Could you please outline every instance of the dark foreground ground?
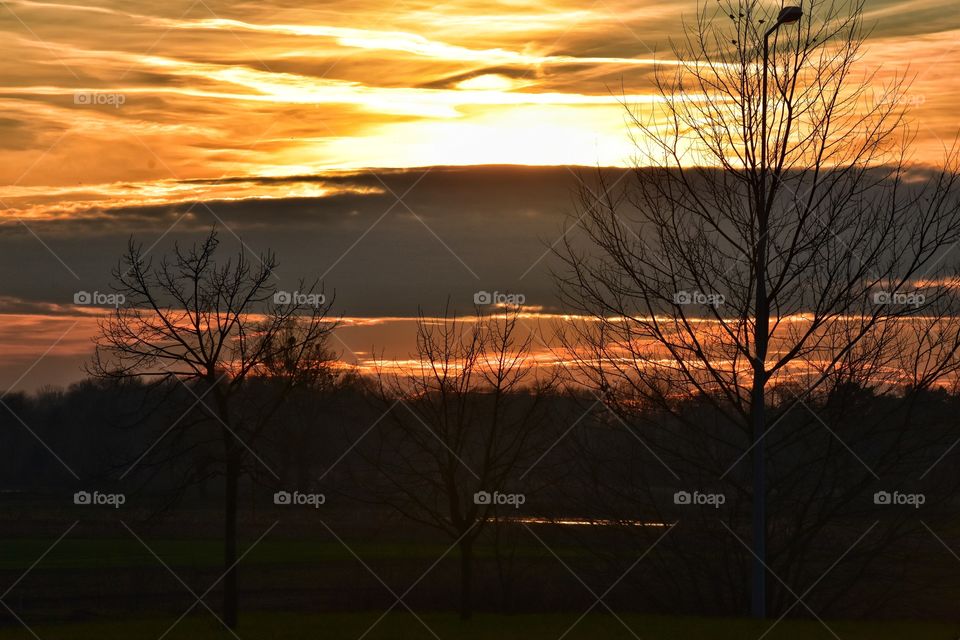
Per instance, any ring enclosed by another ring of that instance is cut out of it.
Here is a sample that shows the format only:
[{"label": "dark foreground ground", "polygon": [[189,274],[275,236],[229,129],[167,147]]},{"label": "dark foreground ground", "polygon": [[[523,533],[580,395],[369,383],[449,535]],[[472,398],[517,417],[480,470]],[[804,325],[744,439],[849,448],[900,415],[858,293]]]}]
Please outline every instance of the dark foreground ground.
[{"label": "dark foreground ground", "polygon": [[602,639],[683,640],[742,640],[762,637],[773,640],[813,640],[835,638],[846,640],[927,640],[954,640],[960,633],[960,624],[903,622],[793,621],[758,621],[735,619],[686,618],[591,614],[586,616],[553,614],[505,616],[480,615],[466,624],[447,614],[366,613],[306,615],[302,614],[246,614],[234,636],[209,615],[191,616],[180,620],[163,618],[96,622],[34,627],[32,632],[20,627],[0,630],[2,640],[127,640],[133,638],[163,638],[171,640],[192,640],[238,638],[245,640],[304,640],[318,638],[334,640],[356,640],[361,637],[373,640],[456,639],[479,640],[494,639],[513,640]]},{"label": "dark foreground ground", "polygon": [[[510,562],[500,566],[489,543],[476,548],[475,618],[464,624],[451,612],[458,610],[458,559],[449,539],[388,520],[371,527],[378,519],[352,510],[301,515],[273,508],[246,520],[240,546],[241,622],[234,635],[219,623],[223,552],[216,518],[205,510],[179,513],[167,522],[155,523],[130,512],[31,509],[21,512],[11,509],[0,531],[0,640],[258,639],[409,640],[419,639],[630,640],[887,639],[954,640],[960,636],[960,620],[955,620],[957,591],[935,576],[925,581],[940,604],[932,611],[916,609],[912,616],[881,606],[865,617],[887,620],[850,620],[855,614],[829,613],[814,598],[816,590],[804,595],[814,614],[800,605],[792,607],[787,618],[762,622],[733,618],[644,614],[638,588],[655,580],[646,563],[607,566],[588,550],[606,539],[604,530],[587,531],[600,542],[585,547],[569,527],[514,525],[509,532]],[[938,567],[953,574],[953,559],[941,546]],[[64,515],[78,518],[64,523]]]}]

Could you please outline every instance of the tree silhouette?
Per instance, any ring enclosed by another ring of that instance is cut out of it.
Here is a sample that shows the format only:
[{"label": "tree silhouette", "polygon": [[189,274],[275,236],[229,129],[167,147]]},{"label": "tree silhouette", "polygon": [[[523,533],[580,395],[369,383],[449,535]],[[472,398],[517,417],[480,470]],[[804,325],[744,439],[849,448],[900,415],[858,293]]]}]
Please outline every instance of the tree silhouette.
[{"label": "tree silhouette", "polygon": [[380,365],[373,394],[385,412],[372,439],[373,447],[365,456],[379,477],[374,499],[398,512],[403,518],[441,530],[455,542],[460,558],[460,617],[470,619],[473,608],[472,587],[475,542],[498,512],[497,496],[522,495],[524,501],[529,490],[520,472],[530,467],[549,445],[548,424],[550,400],[556,389],[556,372],[540,372],[534,367],[531,336],[520,333],[520,308],[509,308],[498,314],[462,319],[450,314],[449,306],[441,319],[420,316],[417,323],[417,353],[409,370],[391,371]]},{"label": "tree silhouette", "polygon": [[[238,485],[242,474],[260,466],[274,473],[253,448],[273,417],[292,391],[312,384],[328,375],[331,357],[325,343],[337,324],[326,319],[331,304],[316,287],[301,284],[297,293],[279,292],[271,280],[277,261],[272,253],[261,255],[253,265],[242,252],[221,262],[216,259],[219,242],[215,228],[201,242],[186,249],[179,247],[155,264],[132,239],[114,275],[114,289],[125,297],[125,303],[100,322],[95,354],[89,369],[96,376],[113,379],[136,378],[165,383],[178,379],[188,391],[189,401],[201,420],[175,423],[181,431],[203,423],[219,432],[220,456],[215,473],[224,477],[224,553],[223,622],[233,628],[238,619],[237,552]],[[140,457],[149,456],[157,443],[148,443]]]},{"label": "tree silhouette", "polygon": [[879,394],[928,388],[955,371],[957,365],[956,274],[948,251],[960,238],[960,216],[954,153],[941,168],[914,166],[909,160],[910,130],[902,98],[906,84],[901,78],[877,91],[870,80],[853,75],[865,38],[861,2],[806,1],[800,20],[785,25],[772,6],[751,0],[705,4],[674,49],[679,66],[657,69],[656,84],[660,99],[649,111],[629,110],[638,167],[626,185],[615,184],[604,171],[581,191],[579,201],[588,248],[567,237],[558,252],[564,264],[558,279],[565,302],[594,321],[570,327],[565,339],[582,354],[579,366],[617,412],[629,413],[641,404],[668,409],[679,394],[708,398],[720,416],[741,428],[740,455],[751,460],[752,506],[751,614],[763,618],[767,609],[767,432],[780,416],[771,414],[769,392],[803,370],[803,387],[783,412],[854,372]]}]

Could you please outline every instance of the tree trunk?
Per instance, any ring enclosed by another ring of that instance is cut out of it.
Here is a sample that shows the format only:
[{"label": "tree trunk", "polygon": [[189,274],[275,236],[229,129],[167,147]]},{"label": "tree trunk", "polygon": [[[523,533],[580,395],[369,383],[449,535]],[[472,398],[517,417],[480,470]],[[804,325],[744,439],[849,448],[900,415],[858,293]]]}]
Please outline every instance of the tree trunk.
[{"label": "tree trunk", "polygon": [[[222,615],[224,623],[231,629],[236,628],[238,620],[238,603],[237,560],[237,513],[239,470],[239,456],[232,442],[227,448],[225,482],[224,558],[223,599]],[[227,436],[232,439],[232,435]]]},{"label": "tree trunk", "polygon": [[767,184],[767,87],[769,38],[773,28],[764,35],[762,89],[760,174],[755,206],[758,224],[755,263],[755,320],[753,376],[751,394],[752,477],[753,493],[752,516],[752,548],[751,611],[752,617],[761,619],[766,617],[766,480],[764,431],[766,423],[765,400],[766,369],[765,364],[769,338],[770,305],[767,296],[768,239],[770,207],[770,195]]},{"label": "tree trunk", "polygon": [[[752,509],[752,547],[751,616],[760,619],[765,618],[767,594],[766,585],[766,469],[764,436],[766,427],[765,397],[766,373],[765,363],[769,342],[769,326],[770,306],[767,297],[767,254],[768,210],[761,209],[759,217],[759,237],[755,267],[756,279],[754,354],[750,417],[751,421],[752,475],[753,500]],[[761,207],[765,206],[766,191],[764,175],[761,203]]]},{"label": "tree trunk", "polygon": [[461,571],[460,620],[469,620],[472,616],[472,599],[473,541],[463,538],[459,544]]},{"label": "tree trunk", "polygon": [[755,618],[766,618],[766,481],[764,432],[765,426],[765,397],[763,384],[755,383],[752,393],[752,405],[751,412],[753,447],[752,454],[752,475],[753,493],[752,516],[752,545],[751,616]]}]

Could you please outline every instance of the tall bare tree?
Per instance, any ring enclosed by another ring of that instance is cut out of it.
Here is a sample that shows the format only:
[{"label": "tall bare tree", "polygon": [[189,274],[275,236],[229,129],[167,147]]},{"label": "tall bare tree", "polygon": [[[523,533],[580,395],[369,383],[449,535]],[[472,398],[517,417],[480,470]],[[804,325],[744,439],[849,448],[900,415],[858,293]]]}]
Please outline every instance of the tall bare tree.
[{"label": "tall bare tree", "polygon": [[547,372],[533,367],[533,336],[523,335],[519,308],[511,308],[492,315],[461,319],[451,314],[448,306],[442,318],[419,317],[417,324],[417,354],[409,369],[389,371],[381,365],[375,386],[375,395],[387,412],[374,438],[373,466],[381,480],[375,499],[395,509],[401,516],[444,532],[456,543],[460,559],[460,618],[471,618],[473,606],[472,590],[475,543],[494,516],[521,506],[531,488],[522,483],[522,472],[532,466],[552,441],[547,432],[550,400],[556,389],[557,372]]},{"label": "tall bare tree", "polygon": [[803,387],[796,391],[793,404],[856,374],[878,393],[925,390],[956,370],[958,340],[955,260],[948,254],[960,237],[955,154],[936,168],[910,162],[911,132],[903,98],[908,85],[900,77],[880,87],[874,73],[857,74],[866,34],[862,1],[813,0],[786,10],[753,0],[731,0],[703,5],[673,52],[680,65],[659,68],[655,78],[660,100],[654,107],[628,108],[638,164],[626,184],[616,184],[605,171],[583,188],[580,201],[587,248],[568,237],[559,253],[566,267],[558,278],[566,303],[594,320],[577,326],[566,337],[580,349],[582,370],[618,411],[629,412],[642,404],[668,410],[678,394],[708,398],[719,415],[742,428],[740,455],[751,459],[752,523],[751,613],[762,618],[767,612],[767,432],[780,416],[770,414],[770,390],[802,371]]},{"label": "tall bare tree", "polygon": [[[101,322],[91,373],[104,378],[135,378],[166,382],[177,380],[189,390],[192,408],[200,415],[200,420],[178,422],[179,428],[203,423],[219,432],[220,456],[218,473],[224,478],[224,552],[223,621],[234,628],[238,617],[237,551],[238,489],[241,475],[261,466],[274,473],[253,448],[280,406],[293,390],[311,385],[329,375],[330,356],[325,343],[337,324],[327,318],[332,300],[327,301],[316,285],[306,286],[301,281],[298,292],[279,292],[272,278],[278,262],[272,253],[261,254],[253,264],[241,249],[236,256],[218,260],[219,242],[215,228],[200,242],[188,248],[178,247],[155,263],[133,239],[114,273],[114,290],[124,296],[126,302]],[[147,456],[154,448],[153,443],[142,455]]]}]

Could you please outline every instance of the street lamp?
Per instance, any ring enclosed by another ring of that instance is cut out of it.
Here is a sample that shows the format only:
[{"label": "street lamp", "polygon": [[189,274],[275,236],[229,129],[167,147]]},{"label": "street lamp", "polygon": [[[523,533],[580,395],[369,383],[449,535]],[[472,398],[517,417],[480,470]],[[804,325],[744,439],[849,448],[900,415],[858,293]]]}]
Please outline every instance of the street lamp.
[{"label": "street lamp", "polygon": [[762,112],[761,124],[762,128],[761,137],[762,150],[761,155],[761,171],[764,172],[766,160],[766,131],[767,109],[767,82],[768,70],[769,38],[781,25],[794,23],[799,21],[803,14],[801,7],[797,6],[786,6],[781,9],[776,21],[764,35],[763,64],[762,95]]},{"label": "street lamp", "polygon": [[[766,181],[767,163],[766,153],[767,141],[767,89],[769,38],[780,26],[798,22],[804,14],[799,6],[787,6],[782,8],[775,23],[764,35],[763,58],[761,126],[760,191],[761,200],[757,203],[757,213],[759,224],[759,233],[756,281],[756,296],[758,313],[766,305],[766,261],[768,222]],[[766,476],[764,448],[760,442],[764,436],[765,426],[761,417],[754,421],[753,429],[754,445],[759,444],[754,452],[753,469],[754,500],[759,501],[753,511],[752,531],[755,557],[758,561],[753,564],[751,599],[751,611],[754,617],[766,618],[766,568],[762,560],[766,555]],[[757,317],[758,324],[768,322],[768,316],[764,312],[764,318]]]},{"label": "street lamp", "polygon": [[797,22],[802,17],[803,13],[801,7],[797,6],[788,6],[782,8],[778,16],[777,21],[766,34],[768,35],[782,24],[787,24]]}]

